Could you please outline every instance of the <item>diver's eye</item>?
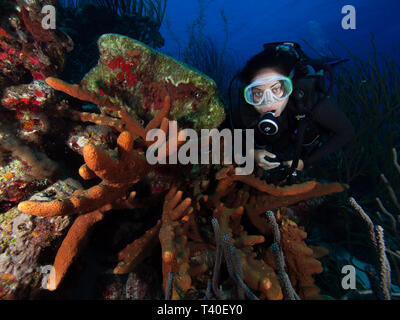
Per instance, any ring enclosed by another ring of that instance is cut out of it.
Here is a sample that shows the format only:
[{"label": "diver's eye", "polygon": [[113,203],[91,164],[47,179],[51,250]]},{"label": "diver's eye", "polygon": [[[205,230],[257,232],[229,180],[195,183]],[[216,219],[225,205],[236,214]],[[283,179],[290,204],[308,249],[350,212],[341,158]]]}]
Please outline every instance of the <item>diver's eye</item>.
[{"label": "diver's eye", "polygon": [[263,93],[263,91],[258,89],[254,89],[253,92],[253,98],[256,102],[260,100],[261,99],[262,99],[264,91]]},{"label": "diver's eye", "polygon": [[273,94],[276,95],[281,95],[283,91],[281,86],[277,86],[279,87],[274,87],[272,90]]}]

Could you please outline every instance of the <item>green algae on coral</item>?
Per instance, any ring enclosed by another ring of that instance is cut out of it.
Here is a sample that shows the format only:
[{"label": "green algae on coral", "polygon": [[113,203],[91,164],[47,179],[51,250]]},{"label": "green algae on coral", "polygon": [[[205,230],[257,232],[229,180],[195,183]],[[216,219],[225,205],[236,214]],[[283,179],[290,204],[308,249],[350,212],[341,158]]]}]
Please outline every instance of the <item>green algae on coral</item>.
[{"label": "green algae on coral", "polygon": [[212,79],[189,66],[155,50],[139,41],[116,34],[105,34],[99,38],[98,43],[100,58],[98,64],[83,78],[82,83],[89,91],[93,91],[102,96],[107,96],[115,105],[124,107],[137,120],[146,122],[152,119],[158,111],[162,108],[165,96],[169,95],[171,99],[171,120],[177,120],[181,127],[190,127],[196,130],[214,128],[223,122],[225,115],[224,108],[218,97],[217,87]]}]

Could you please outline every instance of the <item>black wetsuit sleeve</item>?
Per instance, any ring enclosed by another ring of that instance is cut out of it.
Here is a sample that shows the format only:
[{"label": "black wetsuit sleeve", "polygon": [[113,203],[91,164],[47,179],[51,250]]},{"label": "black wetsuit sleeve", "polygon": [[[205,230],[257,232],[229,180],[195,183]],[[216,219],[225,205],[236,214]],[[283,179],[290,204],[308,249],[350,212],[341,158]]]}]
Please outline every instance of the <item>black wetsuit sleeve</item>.
[{"label": "black wetsuit sleeve", "polygon": [[307,158],[303,159],[305,167],[308,167],[319,161],[334,152],[336,152],[353,139],[355,135],[354,129],[350,121],[346,116],[330,99],[327,99],[319,105],[313,112],[312,118],[314,122],[330,133],[329,140],[319,148],[311,153]]}]

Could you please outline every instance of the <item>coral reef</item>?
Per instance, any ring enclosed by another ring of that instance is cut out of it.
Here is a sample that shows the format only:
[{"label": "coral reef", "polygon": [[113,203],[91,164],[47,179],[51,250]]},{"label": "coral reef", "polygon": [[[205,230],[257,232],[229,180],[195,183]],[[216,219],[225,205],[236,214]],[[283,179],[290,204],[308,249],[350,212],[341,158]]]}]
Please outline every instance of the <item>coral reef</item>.
[{"label": "coral reef", "polygon": [[124,284],[117,276],[113,275],[107,275],[102,277],[98,280],[99,284],[98,287],[98,298],[102,300],[141,300],[149,298],[149,289],[148,280],[144,277],[136,272],[129,273],[128,278]]},{"label": "coral reef", "polygon": [[4,212],[19,201],[28,197],[36,191],[44,188],[56,181],[59,167],[46,153],[43,137],[50,133],[50,127],[57,128],[54,122],[49,121],[48,112],[52,107],[55,101],[54,90],[42,80],[49,76],[54,76],[61,72],[65,63],[65,53],[73,49],[73,44],[70,38],[58,29],[43,29],[41,22],[43,18],[42,7],[46,4],[55,4],[55,1],[41,1],[8,0],[2,1],[0,19],[0,97],[1,101],[0,114],[1,119],[0,144],[0,211]]},{"label": "coral reef", "polygon": [[[87,190],[77,190],[70,198],[48,202],[24,201],[17,207],[23,212],[40,216],[54,216],[79,214],[59,250],[49,279],[48,288],[52,290],[56,289],[76,255],[80,252],[87,233],[94,223],[102,219],[104,212],[116,207],[134,208],[134,193],[126,198],[128,188],[142,179],[151,169],[146,160],[133,150],[133,139],[130,133],[122,132],[117,141],[119,149],[119,160],[115,161],[103,152],[89,144],[84,147],[83,152],[86,164],[80,168],[80,175],[86,179],[96,175],[102,179],[101,183]],[[161,228],[157,225],[127,248],[118,256],[125,264],[136,265],[143,257],[144,251],[150,247],[159,229],[161,244],[162,248],[164,283],[165,284],[171,271],[175,275],[172,298],[184,298],[186,293],[191,287],[191,280],[189,267],[190,247],[188,240],[188,229],[192,223],[194,230],[198,229],[194,220],[188,216],[193,213],[193,208],[185,212],[191,202],[190,197],[181,202],[182,192],[178,192],[173,187],[165,198],[163,214],[161,218]],[[271,274],[271,269],[260,260],[255,259],[251,249],[246,247],[239,250],[239,256],[242,261],[244,278],[254,290],[258,290],[268,298],[277,299],[281,298],[279,285]],[[336,189],[315,183],[310,185],[306,183],[302,185],[286,187],[269,187],[280,195],[281,203],[276,202],[275,207],[279,207],[289,201],[285,198],[296,196],[305,198],[315,196],[311,191],[319,185],[319,194],[342,191],[344,187]],[[262,189],[266,183],[254,178],[250,180],[255,188]],[[210,198],[216,199],[225,196],[226,189],[218,188],[217,195]],[[220,185],[227,185],[226,180],[231,180],[231,177],[225,177],[220,180]],[[221,229],[226,235],[226,224],[229,220],[229,215]],[[203,248],[209,249],[212,244],[203,243]],[[236,227],[240,229],[240,222],[236,221]],[[242,238],[239,243],[247,243]],[[164,108],[168,107],[168,98]],[[276,283],[272,290],[272,281]],[[172,180],[178,182],[173,175]],[[260,281],[260,273],[264,280]]]},{"label": "coral reef", "polygon": [[[399,239],[397,230],[398,218],[398,213],[392,214],[387,208],[391,204],[394,209],[400,210],[398,199],[393,187],[384,174],[381,174],[381,178],[386,188],[390,201],[381,200],[379,197],[375,197],[381,211],[368,215],[353,197],[349,199],[349,203],[362,219],[368,230],[368,234],[369,240],[374,251],[374,258],[371,264],[366,271],[368,275],[372,292],[378,299],[391,300],[393,292],[392,283],[392,268],[397,282],[399,279],[399,272],[397,259],[399,259]],[[400,168],[397,157],[397,151],[393,147],[392,152],[393,168],[400,174]],[[373,220],[382,224],[384,228],[380,225],[374,224]],[[385,242],[384,231],[386,234],[387,239]],[[385,201],[388,205],[384,204]]]},{"label": "coral reef", "polygon": [[83,147],[87,144],[91,144],[97,147],[104,149],[111,149],[111,142],[114,138],[113,132],[111,131],[110,127],[102,125],[95,126],[91,125],[84,127],[81,125],[76,125],[70,133],[67,142],[68,146],[74,151],[82,155],[83,155]]},{"label": "coral reef", "polygon": [[[297,224],[285,216],[282,216],[280,223],[282,249],[285,254],[285,258],[287,263],[287,271],[290,276],[291,283],[295,291],[303,299],[308,299],[313,300],[322,298],[319,294],[319,288],[314,283],[313,274],[317,274],[322,272],[322,266],[316,257],[321,258],[320,253],[322,251],[317,248],[312,249],[308,247],[304,241],[306,239],[307,235]],[[278,268],[271,258],[272,251],[266,258],[266,261]]]},{"label": "coral reef", "polygon": [[42,7],[46,4],[50,4],[49,1],[27,1],[20,0],[16,1],[6,1],[15,8],[10,15],[8,20],[9,24],[2,24],[0,35],[0,78],[5,79],[13,84],[26,83],[34,79],[38,80],[50,76],[58,74],[63,68],[65,61],[65,52],[73,49],[73,42],[68,36],[59,30],[46,29],[42,28],[41,22],[43,18]]},{"label": "coral reef", "polygon": [[[24,214],[15,207],[0,216],[0,299],[20,299],[24,297],[33,297],[46,287],[43,281],[50,266],[54,248],[54,244],[59,242],[66,233],[73,220],[67,216],[56,217],[49,219]],[[35,194],[29,199],[37,201],[47,201],[68,196],[75,190],[82,187],[79,183],[71,179],[63,181],[58,181],[50,187],[41,192]]]},{"label": "coral reef", "polygon": [[44,187],[53,182],[57,174],[58,164],[50,159],[43,152],[36,152],[22,141],[16,137],[13,130],[10,130],[10,127],[1,122],[2,125],[0,131],[0,144],[2,160],[2,164],[0,167],[0,203],[8,206],[12,203],[16,203],[22,199],[27,198],[31,193]]},{"label": "coral reef", "polygon": [[[100,58],[97,66],[86,75],[79,85],[72,85],[54,77],[47,77],[45,81],[47,85],[70,96],[96,105],[100,113],[78,110],[72,99],[56,94],[53,106],[54,116],[77,122],[89,122],[96,125],[73,129],[66,144],[83,156],[84,162],[79,169],[79,174],[85,181],[84,186],[55,198],[53,190],[48,198],[33,198],[19,203],[17,210],[29,216],[15,217],[13,235],[20,237],[18,232],[21,221],[27,226],[21,229],[31,230],[36,224],[29,221],[55,221],[60,218],[72,223],[57,251],[49,276],[28,282],[35,287],[42,280],[46,289],[53,291],[60,288],[76,258],[85,253],[85,247],[95,226],[117,211],[130,210],[137,214],[141,208],[155,207],[151,214],[158,221],[121,250],[117,256],[113,272],[117,274],[132,273],[126,286],[125,297],[143,298],[147,289],[133,274],[139,265],[154,252],[156,246],[161,246],[162,286],[166,298],[179,299],[202,298],[203,292],[210,298],[292,299],[297,296],[302,299],[320,298],[312,276],[322,271],[315,252],[305,244],[306,233],[289,218],[285,211],[286,207],[311,198],[344,191],[348,186],[337,183],[325,184],[311,181],[283,187],[268,184],[255,175],[246,176],[236,175],[233,166],[215,165],[174,165],[158,163],[151,166],[144,155],[150,144],[145,135],[152,129],[161,128],[167,137],[169,120],[176,120],[179,128],[208,129],[217,127],[224,121],[224,109],[219,101],[214,81],[197,71],[130,38],[109,33],[99,39]],[[2,291],[6,297],[21,297],[12,281],[30,278],[13,267],[15,251],[4,251],[1,266],[6,274]],[[271,258],[271,251],[278,245],[286,262],[286,272],[296,293],[290,296],[284,282],[280,281],[285,267]],[[170,157],[183,142],[172,136],[156,142],[165,146]],[[13,113],[21,106],[10,102],[18,90],[10,89],[3,100]],[[123,297],[121,283],[111,281],[110,297]],[[32,38],[50,41],[45,35],[35,33],[31,24]],[[266,210],[272,210],[276,220],[272,224],[265,215]],[[36,259],[40,252],[25,250],[30,258]],[[41,83],[53,100],[51,90]],[[278,227],[281,235],[280,239],[275,235]],[[30,167],[36,167],[32,156]],[[224,272],[223,256],[228,273]],[[23,89],[29,92],[29,85]]]},{"label": "coral reef", "polygon": [[[48,286],[50,290],[56,289],[76,255],[80,252],[86,236],[92,225],[102,219],[104,212],[117,207],[134,208],[134,193],[126,198],[128,187],[138,182],[150,170],[149,165],[132,150],[133,144],[131,135],[127,132],[122,132],[118,140],[120,159],[117,163],[101,151],[88,144],[84,148],[83,152],[86,164],[81,167],[80,173],[83,178],[92,177],[93,172],[104,180],[101,183],[87,190],[78,190],[70,197],[63,200],[56,200],[49,202],[25,201],[18,206],[20,211],[39,216],[58,216],[79,214],[59,249],[49,281]],[[209,250],[214,244],[205,242],[199,248],[199,243],[189,243],[188,239],[197,233],[197,241],[201,237],[198,232],[187,232],[191,226],[195,230],[200,228],[189,216],[194,213],[193,207],[188,208],[192,200],[188,198],[181,202],[182,192],[177,192],[176,188],[172,188],[166,196],[161,221],[161,229],[159,223],[140,238],[126,248],[119,255],[124,267],[129,264],[128,272],[143,259],[143,254],[149,254],[148,249],[154,245],[154,238],[159,234],[162,248],[164,283],[166,283],[169,273],[173,272],[175,276],[174,281],[172,298],[185,298],[185,292],[191,288],[191,279],[190,274],[197,273],[190,269],[190,249],[193,245],[198,255],[201,250]],[[239,237],[236,241],[238,246],[246,245],[238,250],[239,257],[242,262],[243,270],[243,278],[254,290],[261,291],[267,298],[274,299],[282,298],[279,285],[275,275],[271,275],[272,269],[255,257],[248,245],[261,242],[249,240],[245,233],[240,233],[243,229],[239,220],[233,221],[229,214],[224,218],[223,211],[220,206],[214,213],[215,217],[219,218],[222,234],[234,234],[229,225],[231,220]],[[294,256],[298,259],[310,259],[312,252],[300,253],[290,245],[284,253]],[[316,261],[317,269],[297,270],[297,277],[301,279],[321,271]],[[283,205],[288,200],[284,197],[291,197],[293,193],[293,187],[283,187],[280,191]],[[304,200],[313,196],[306,187],[297,187],[298,196],[302,195]],[[328,186],[320,185],[320,194],[332,192]],[[294,239],[290,239],[286,241],[299,241],[305,238],[304,233]],[[296,236],[296,231],[284,231],[290,235]],[[114,272],[121,273],[121,264]],[[309,268],[310,262],[303,262]],[[259,179],[257,186],[263,184]],[[310,272],[304,277],[303,272]],[[283,243],[283,250],[287,248]],[[305,293],[302,297],[309,297]],[[295,265],[300,265],[297,260]],[[203,273],[207,271],[204,267]]]},{"label": "coral reef", "polygon": [[[383,229],[380,225],[375,226],[369,217],[353,198],[350,198],[349,203],[350,201],[351,206],[356,210],[367,225],[369,232],[370,239],[376,251],[377,258],[378,262],[379,278],[379,286],[380,292],[375,293],[379,296],[382,295],[383,299],[390,300],[391,290],[391,270],[390,265],[388,259],[386,255],[386,249],[384,237],[383,233]],[[371,278],[371,288],[373,287],[372,280],[376,273],[375,269],[371,268],[368,272]]]},{"label": "coral reef", "polygon": [[34,80],[32,83],[23,85],[11,86],[5,89],[0,103],[6,108],[14,112],[14,116],[19,125],[19,137],[23,140],[33,142],[40,146],[42,142],[42,136],[49,132],[50,126],[45,110],[50,108],[54,102],[54,90],[42,80]]}]

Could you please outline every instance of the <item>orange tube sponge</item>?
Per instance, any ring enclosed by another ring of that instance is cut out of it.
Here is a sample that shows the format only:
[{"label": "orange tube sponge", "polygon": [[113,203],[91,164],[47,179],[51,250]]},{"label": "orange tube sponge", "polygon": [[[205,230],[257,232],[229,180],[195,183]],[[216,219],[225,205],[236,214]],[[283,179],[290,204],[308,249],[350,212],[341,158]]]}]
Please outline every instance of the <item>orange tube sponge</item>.
[{"label": "orange tube sponge", "polygon": [[256,255],[253,251],[252,245],[264,242],[265,238],[262,236],[250,236],[245,232],[240,224],[240,220],[243,213],[243,207],[232,209],[224,208],[221,203],[214,211],[213,215],[218,221],[221,236],[228,236],[234,245],[236,247],[242,270],[244,282],[252,289],[260,292],[270,300],[281,300],[283,296],[277,277],[273,269],[263,261],[255,258]]},{"label": "orange tube sponge", "polygon": [[283,295],[278,279],[274,270],[262,260],[255,259],[255,254],[250,247],[237,250],[241,262],[243,273],[243,277],[246,283],[254,290],[260,291],[269,300],[283,300]]},{"label": "orange tube sponge", "polygon": [[121,251],[119,252],[118,257],[119,263],[114,269],[114,274],[125,274],[133,271],[143,260],[147,255],[151,253],[151,249],[157,244],[158,236],[157,238],[161,225],[160,219],[155,226],[149,230],[141,237],[137,239],[132,243],[127,246]]},{"label": "orange tube sponge", "polygon": [[240,181],[258,190],[272,195],[277,197],[288,196],[293,196],[303,194],[308,192],[315,188],[318,182],[312,181],[308,181],[303,183],[286,186],[282,187],[267,183],[267,182],[260,179],[252,175],[248,176],[240,175],[235,175],[233,178],[234,181]]},{"label": "orange tube sponge", "polygon": [[[313,274],[321,273],[323,270],[321,263],[316,259],[313,251],[304,241],[307,235],[296,223],[283,216],[280,229],[282,239],[281,243],[285,258],[288,272],[291,282],[296,291],[302,299],[323,299],[319,294],[319,288],[314,284]],[[272,252],[269,250],[264,260],[271,266],[276,267],[272,256]]]},{"label": "orange tube sponge", "polygon": [[119,155],[119,159],[113,159],[101,150],[90,145],[86,145],[83,150],[85,165],[81,167],[80,174],[85,178],[99,177],[104,181],[86,190],[76,190],[69,198],[53,200],[49,202],[33,201],[25,201],[20,203],[18,207],[22,212],[29,214],[48,217],[62,215],[80,214],[70,229],[57,254],[54,264],[54,269],[49,280],[48,289],[55,290],[63,278],[74,259],[79,253],[86,239],[86,234],[93,225],[102,219],[104,212],[116,208],[132,208],[133,191],[127,199],[127,190],[148,173],[146,161],[140,158],[133,150],[133,140],[129,132],[122,132],[117,140]]},{"label": "orange tube sponge", "polygon": [[97,222],[103,219],[104,216],[100,209],[79,216],[69,230],[58,251],[47,283],[47,289],[52,291],[56,289],[66,274],[70,265],[71,265],[81,249],[83,244],[87,238],[89,229]]},{"label": "orange tube sponge", "polygon": [[60,79],[52,77],[49,77],[44,80],[49,86],[56,90],[61,91],[71,96],[84,101],[90,102],[99,106],[105,106],[112,110],[118,111],[118,108],[113,105],[108,99],[99,97],[92,93],[82,88],[76,84],[72,85],[67,83]]},{"label": "orange tube sponge", "polygon": [[251,196],[248,202],[245,206],[247,215],[252,223],[263,235],[270,235],[270,226],[266,222],[265,218],[261,216],[268,210],[272,210],[277,208],[284,207],[315,197],[317,197],[333,193],[341,192],[348,188],[347,185],[336,183],[324,184],[316,183],[315,187],[309,191],[295,195],[285,196],[276,196],[260,193]]},{"label": "orange tube sponge", "polygon": [[162,261],[163,277],[164,291],[167,286],[167,280],[171,271],[174,275],[174,281],[172,287],[172,300],[183,298],[182,294],[188,291],[191,287],[191,278],[189,272],[189,258],[190,250],[187,246],[187,233],[189,225],[188,221],[189,219],[188,215],[194,210],[190,207],[191,199],[187,198],[181,201],[182,195],[182,191],[177,191],[177,187],[172,187],[165,198],[162,217],[162,224],[159,235],[162,251]]}]

